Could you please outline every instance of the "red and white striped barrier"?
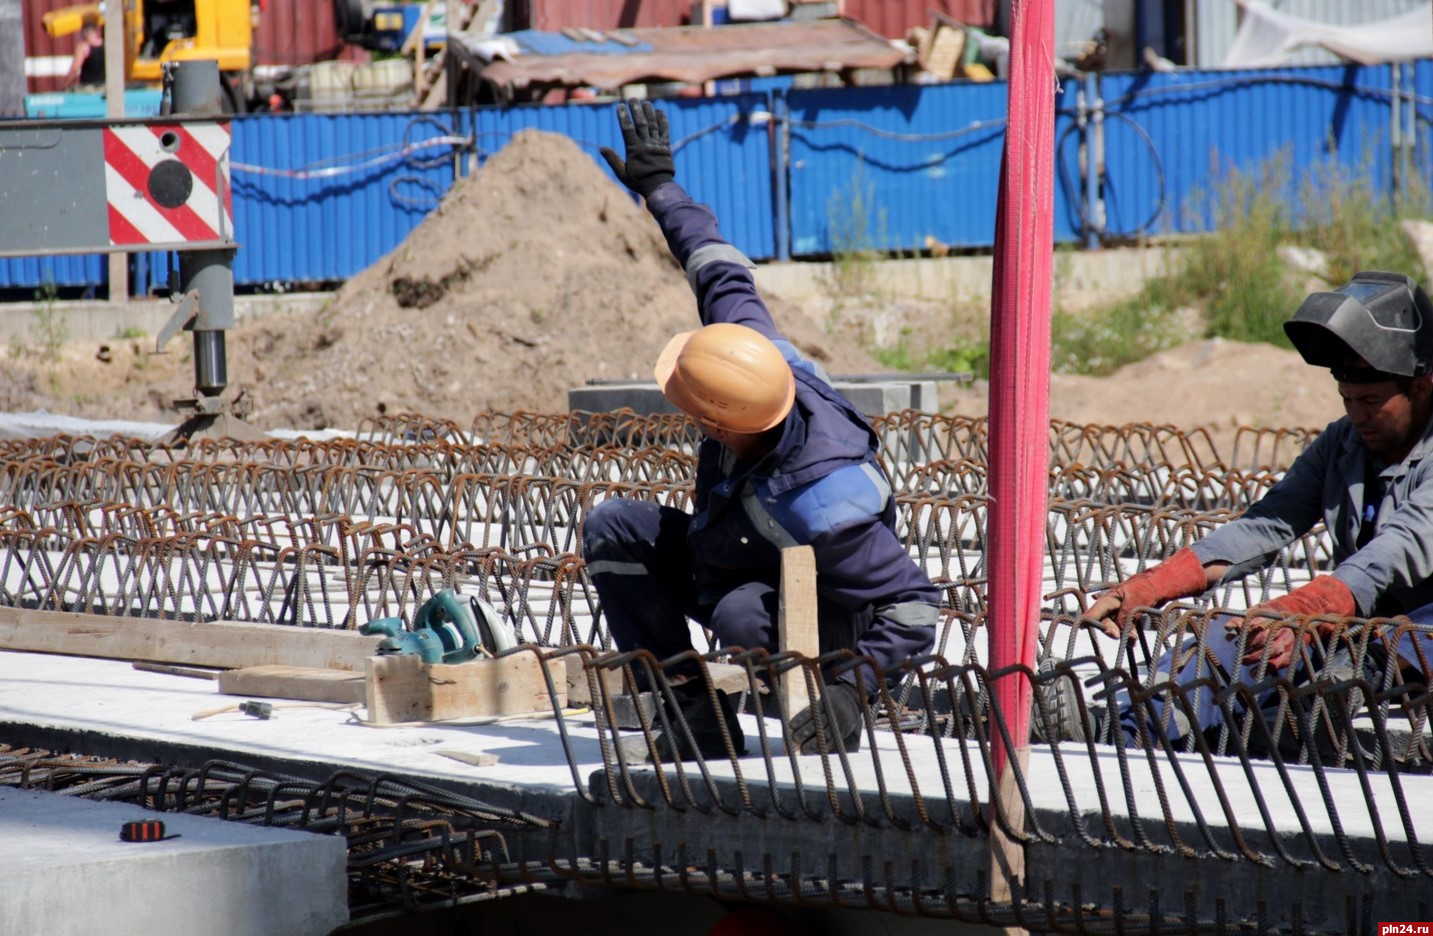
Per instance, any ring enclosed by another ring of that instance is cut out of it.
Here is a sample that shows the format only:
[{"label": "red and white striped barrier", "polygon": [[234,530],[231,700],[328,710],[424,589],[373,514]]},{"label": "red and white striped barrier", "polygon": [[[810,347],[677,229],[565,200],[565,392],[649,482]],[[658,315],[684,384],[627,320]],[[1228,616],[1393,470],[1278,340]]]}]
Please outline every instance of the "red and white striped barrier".
[{"label": "red and white striped barrier", "polygon": [[229,174],[230,124],[224,123],[115,125],[104,130],[104,153],[110,244],[117,246],[148,246],[161,247],[202,243],[233,244],[232,201]]}]

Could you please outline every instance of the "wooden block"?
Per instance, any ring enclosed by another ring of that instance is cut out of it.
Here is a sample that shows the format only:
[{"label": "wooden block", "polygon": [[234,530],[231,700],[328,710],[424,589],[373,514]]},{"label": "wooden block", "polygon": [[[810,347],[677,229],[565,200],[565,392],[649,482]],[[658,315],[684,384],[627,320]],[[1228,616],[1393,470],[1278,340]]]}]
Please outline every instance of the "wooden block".
[{"label": "wooden block", "polygon": [[216,621],[200,622],[62,612],[0,607],[0,649],[226,668],[237,668],[274,664],[363,671],[364,661],[375,652],[381,638],[364,636],[353,631]]},{"label": "wooden block", "polygon": [[965,49],[965,35],[963,31],[945,27],[937,27],[921,60],[922,68],[942,79],[948,80],[954,77],[961,62]]},{"label": "wooden block", "polygon": [[[715,686],[733,695],[748,691],[750,686],[745,667],[732,664],[718,663],[708,663],[708,671]],[[567,667],[568,704],[574,706],[591,706],[593,701],[588,673],[574,660],[566,658],[572,665]],[[601,685],[610,697],[615,698],[625,695],[626,690],[621,671],[600,669],[596,671]]]},{"label": "wooden block", "polygon": [[[593,704],[590,678],[588,673],[576,658],[564,658],[564,663],[571,663],[566,668],[567,697],[570,705],[577,706],[589,706]],[[596,673],[601,685],[608,695],[615,697],[624,692],[623,675],[620,670],[597,669]]]},{"label": "wooden block", "polygon": [[[460,664],[425,664],[415,655],[376,656],[368,658],[365,682],[368,721],[374,724],[528,714],[551,714],[554,706],[536,656],[526,652],[495,659],[482,659]],[[558,695],[557,708],[567,707],[565,661],[559,658],[548,661]]]},{"label": "wooden block", "polygon": [[[811,658],[819,656],[819,639],[814,552],[810,546],[798,546],[782,549],[778,623],[778,652],[794,651]],[[792,669],[781,676],[781,690],[787,713],[795,714],[809,705],[810,700],[804,675],[800,670]]]},{"label": "wooden block", "polygon": [[363,674],[351,671],[275,665],[266,665],[227,671],[219,675],[219,692],[224,694],[266,698],[280,698],[333,703],[363,703],[365,699],[365,678]]}]

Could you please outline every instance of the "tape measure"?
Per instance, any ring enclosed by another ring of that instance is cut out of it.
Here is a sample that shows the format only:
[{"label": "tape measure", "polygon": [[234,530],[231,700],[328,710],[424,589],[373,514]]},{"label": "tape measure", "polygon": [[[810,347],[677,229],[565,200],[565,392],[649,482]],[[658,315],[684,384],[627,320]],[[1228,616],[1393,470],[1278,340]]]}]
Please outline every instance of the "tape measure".
[{"label": "tape measure", "polygon": [[151,842],[180,837],[176,835],[165,835],[165,824],[156,818],[123,823],[120,832],[120,840],[126,842]]}]

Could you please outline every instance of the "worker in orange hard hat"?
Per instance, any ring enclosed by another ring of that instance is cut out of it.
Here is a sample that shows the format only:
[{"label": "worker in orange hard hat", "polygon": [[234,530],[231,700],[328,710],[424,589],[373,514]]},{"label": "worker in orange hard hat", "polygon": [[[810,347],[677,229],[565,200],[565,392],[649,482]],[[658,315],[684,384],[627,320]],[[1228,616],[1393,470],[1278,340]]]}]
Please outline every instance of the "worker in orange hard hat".
[{"label": "worker in orange hard hat", "polygon": [[[694,288],[703,328],[672,337],[655,364],[655,376],[668,401],[693,418],[706,436],[698,454],[694,514],[648,501],[612,498],[593,509],[583,527],[583,553],[611,636],[621,650],[646,649],[662,659],[692,650],[689,620],[708,628],[722,647],[775,649],[781,549],[809,543],[816,558],[820,650],[852,649],[861,663],[831,671],[819,713],[808,708],[790,719],[789,742],[803,752],[859,746],[867,697],[911,657],[927,652],[933,643],[940,594],[895,535],[895,508],[891,488],[877,462],[878,441],[867,418],[782,336],[755,288],[749,259],[719,236],[715,216],[678,186],[665,116],[646,101],[617,106],[626,158],[607,148],[602,151],[618,180],[644,199]],[[657,739],[655,752],[664,759],[739,755],[744,752],[744,730],[727,694],[695,678],[700,669],[693,663],[672,670],[686,729]]]},{"label": "worker in orange hard hat", "polygon": [[654,369],[657,381],[667,399],[696,420],[705,432],[719,439],[725,436],[759,435],[783,423],[795,400],[795,377],[778,347],[761,333],[743,324],[716,322],[700,330],[678,334],[667,344]]}]

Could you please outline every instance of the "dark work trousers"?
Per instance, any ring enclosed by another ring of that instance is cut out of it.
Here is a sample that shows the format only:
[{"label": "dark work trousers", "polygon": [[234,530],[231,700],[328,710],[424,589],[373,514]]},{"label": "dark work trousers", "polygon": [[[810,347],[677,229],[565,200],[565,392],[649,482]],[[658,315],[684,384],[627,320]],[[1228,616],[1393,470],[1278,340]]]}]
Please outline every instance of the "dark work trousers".
[{"label": "dark work trousers", "polygon": [[[642,501],[615,499],[598,504],[585,520],[583,535],[584,557],[612,638],[619,650],[647,649],[660,660],[692,649],[688,619],[710,629],[719,647],[776,650],[779,594],[774,586],[762,581],[745,582],[718,595],[699,595],[695,585],[692,553],[687,539],[692,515],[678,509]],[[870,615],[855,614],[833,603],[817,601],[822,651],[852,646],[869,625]],[[673,671],[691,674],[697,670],[694,662]]]},{"label": "dark work trousers", "polygon": [[[1175,684],[1184,685],[1214,674],[1222,685],[1234,678],[1251,685],[1258,679],[1258,664],[1244,664],[1234,657],[1237,646],[1236,631],[1222,628],[1223,617],[1209,623],[1208,649],[1216,662],[1192,652],[1198,646],[1194,638],[1188,638],[1178,652],[1165,652],[1156,663],[1155,683],[1171,679]],[[1388,661],[1388,649],[1380,640],[1370,642],[1360,668],[1354,666],[1350,646],[1341,640],[1326,658],[1319,643],[1314,643],[1312,657],[1313,673],[1304,664],[1302,654],[1296,655],[1289,676],[1296,685],[1303,685],[1313,679],[1324,678],[1337,682],[1361,677],[1377,691],[1382,690]],[[1168,734],[1173,738],[1180,738],[1192,728],[1205,732],[1225,724],[1223,713],[1214,700],[1215,690],[1205,687],[1189,689],[1189,700],[1194,713],[1193,726],[1182,709],[1175,705]],[[1417,658],[1413,641],[1427,638],[1409,634],[1400,643],[1400,664],[1406,682],[1427,682],[1427,678],[1409,663]],[[1137,728],[1127,693],[1119,692],[1118,710],[1127,745],[1137,744]],[[1280,695],[1272,688],[1256,700],[1263,718],[1272,728],[1280,713]],[[1364,704],[1361,693],[1354,692],[1346,703],[1352,715]],[[1423,624],[1431,617],[1429,608],[1421,608],[1409,615],[1415,623]],[[1164,701],[1155,698],[1151,703],[1153,719],[1163,719]],[[1242,715],[1245,709],[1242,701],[1236,700],[1233,709],[1235,716]],[[1177,672],[1170,674],[1176,660],[1185,661]]]}]

